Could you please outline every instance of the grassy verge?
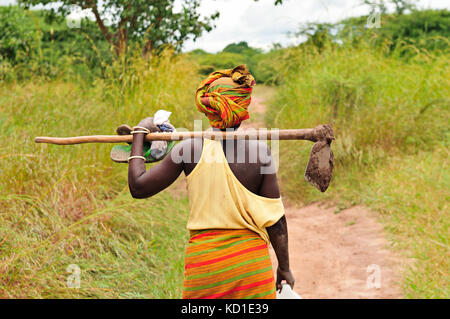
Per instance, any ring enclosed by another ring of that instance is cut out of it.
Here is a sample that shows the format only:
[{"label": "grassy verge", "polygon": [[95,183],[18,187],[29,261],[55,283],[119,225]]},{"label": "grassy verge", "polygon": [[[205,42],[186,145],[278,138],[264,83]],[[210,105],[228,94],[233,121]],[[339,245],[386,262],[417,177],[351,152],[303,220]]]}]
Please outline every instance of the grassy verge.
[{"label": "grassy verge", "polygon": [[[119,78],[117,68],[111,68],[111,78],[88,84],[83,81],[54,80],[50,82],[41,82],[38,77],[32,82],[17,84],[0,84],[0,126],[3,138],[0,142],[0,290],[0,297],[53,297],[57,298],[118,297],[174,298],[181,296],[184,246],[187,234],[185,227],[188,209],[187,197],[175,200],[167,193],[146,200],[135,200],[128,194],[126,165],[114,164],[109,158],[110,145],[80,145],[74,146],[36,145],[32,140],[38,135],[61,136],[98,134],[114,134],[115,127],[123,123],[137,124],[139,120],[161,108],[174,112],[173,121],[176,126],[190,127],[195,113],[192,93],[198,80],[195,68],[182,57],[164,56],[156,63],[145,63],[136,59]],[[71,263],[81,268],[81,289],[69,289],[65,281],[72,274],[66,270]]]},{"label": "grassy verge", "polygon": [[280,145],[280,163],[290,163],[279,170],[283,192],[291,199],[305,203],[317,200],[333,200],[342,207],[362,203],[379,211],[381,219],[391,235],[393,243],[404,253],[415,261],[404,275],[404,289],[406,297],[419,298],[448,298],[450,294],[448,278],[450,267],[449,253],[448,208],[450,186],[448,168],[448,132],[450,77],[449,55],[432,56],[425,52],[407,62],[395,56],[388,56],[361,46],[361,48],[328,49],[321,54],[298,50],[286,71],[286,79],[279,88],[266,117],[269,127],[289,128],[296,127],[312,127],[321,123],[332,123],[338,138],[333,145],[336,163],[334,178],[327,193],[321,194],[304,182],[302,173],[306,165],[311,144],[306,143],[298,144],[295,148],[285,143]]}]

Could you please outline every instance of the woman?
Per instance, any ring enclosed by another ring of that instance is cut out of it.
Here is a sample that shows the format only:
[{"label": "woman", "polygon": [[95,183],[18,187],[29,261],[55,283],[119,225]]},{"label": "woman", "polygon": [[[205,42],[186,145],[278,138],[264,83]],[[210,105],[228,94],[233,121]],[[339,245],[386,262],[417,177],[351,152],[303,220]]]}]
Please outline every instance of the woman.
[{"label": "woman", "polygon": [[[173,183],[182,172],[186,175],[190,207],[190,214],[187,226],[191,235],[186,251],[183,298],[275,298],[275,287],[280,290],[283,279],[293,287],[294,281],[289,265],[287,226],[273,162],[267,144],[255,140],[225,141],[196,138],[180,141],[161,162],[147,171],[142,155],[142,148],[145,134],[152,124],[151,118],[146,118],[134,130],[128,175],[130,192],[135,199],[153,196]],[[255,81],[244,65],[233,69],[214,72],[201,83],[196,93],[197,108],[207,116],[214,131],[237,130],[242,121],[249,117],[247,109],[251,101],[250,97]],[[278,260],[277,279],[275,284],[268,248],[271,242]],[[253,152],[257,150],[257,157]]]}]

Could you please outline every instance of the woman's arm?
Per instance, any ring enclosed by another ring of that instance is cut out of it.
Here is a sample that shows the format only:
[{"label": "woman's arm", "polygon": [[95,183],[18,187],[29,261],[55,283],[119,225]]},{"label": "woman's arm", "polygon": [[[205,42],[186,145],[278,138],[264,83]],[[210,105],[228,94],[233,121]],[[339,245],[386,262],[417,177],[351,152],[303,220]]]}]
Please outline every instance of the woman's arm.
[{"label": "woman's arm", "polygon": [[[145,161],[139,158],[131,159],[129,163],[128,174],[128,182],[131,195],[135,198],[146,198],[154,195],[171,185],[179,176],[183,169],[183,165],[182,161],[174,162],[170,153],[177,151],[181,143],[178,143],[166,157],[158,164],[146,171]],[[143,156],[143,146],[145,134],[140,133],[133,135],[132,147],[130,156]]]},{"label": "woman's arm", "polygon": [[[275,224],[266,228],[273,248],[276,254],[278,262],[277,277],[276,284],[277,290],[281,290],[282,287],[281,282],[284,280],[293,288],[295,281],[290,269],[289,261],[288,240],[287,222],[284,214]],[[279,188],[276,173],[274,167],[273,160],[270,154],[270,150],[266,144],[267,149],[263,152],[265,157],[264,161],[266,170],[273,173],[263,175],[263,181],[260,188],[259,195],[271,198],[279,198],[280,196]]]},{"label": "woman's arm", "polygon": [[278,222],[271,226],[266,228],[273,248],[276,254],[278,262],[277,274],[276,285],[277,290],[281,290],[282,287],[281,282],[284,280],[293,288],[295,280],[290,270],[289,259],[288,244],[288,240],[287,225],[285,216],[283,215],[278,221]]}]

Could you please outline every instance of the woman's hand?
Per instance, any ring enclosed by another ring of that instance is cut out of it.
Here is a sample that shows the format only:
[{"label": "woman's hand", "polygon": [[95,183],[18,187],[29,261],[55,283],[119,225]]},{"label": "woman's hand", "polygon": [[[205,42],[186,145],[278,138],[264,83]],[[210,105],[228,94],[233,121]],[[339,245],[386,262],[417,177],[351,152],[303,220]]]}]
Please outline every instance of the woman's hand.
[{"label": "woman's hand", "polygon": [[277,270],[276,289],[280,292],[281,292],[282,286],[281,282],[284,280],[290,285],[293,290],[295,280],[290,270],[290,269],[285,270],[281,270],[280,266],[279,268],[278,266]]},{"label": "woman's hand", "polygon": [[154,124],[153,117],[148,117],[144,119],[137,125],[146,128],[151,132],[158,132],[160,131],[158,127]]},{"label": "woman's hand", "polygon": [[278,262],[276,285],[277,290],[280,291],[282,288],[281,282],[284,280],[293,288],[295,280],[290,270],[289,261],[288,241],[288,237],[287,224],[284,214],[275,224],[266,228],[273,248],[276,254]]}]

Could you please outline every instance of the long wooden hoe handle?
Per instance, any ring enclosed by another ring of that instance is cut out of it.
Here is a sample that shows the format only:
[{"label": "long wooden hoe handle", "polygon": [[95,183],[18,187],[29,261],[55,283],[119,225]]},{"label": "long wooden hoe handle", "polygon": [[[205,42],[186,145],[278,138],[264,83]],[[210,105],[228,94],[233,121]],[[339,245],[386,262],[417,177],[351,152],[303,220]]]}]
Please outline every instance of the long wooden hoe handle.
[{"label": "long wooden hoe handle", "polygon": [[[220,131],[207,131],[185,132],[163,133],[150,133],[146,135],[146,141],[162,140],[163,141],[170,141],[202,137],[200,138],[218,139],[235,139],[233,140],[244,139],[279,140],[309,140],[315,142],[321,139],[314,129],[297,129],[275,130],[255,130],[251,129],[249,130],[224,132]],[[61,145],[69,145],[87,143],[119,143],[132,142],[132,135],[91,135],[93,136],[62,137],[35,137],[35,143],[47,143]]]}]

